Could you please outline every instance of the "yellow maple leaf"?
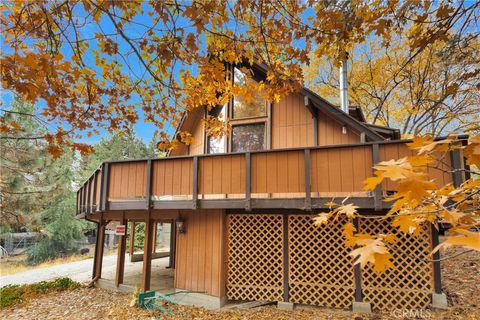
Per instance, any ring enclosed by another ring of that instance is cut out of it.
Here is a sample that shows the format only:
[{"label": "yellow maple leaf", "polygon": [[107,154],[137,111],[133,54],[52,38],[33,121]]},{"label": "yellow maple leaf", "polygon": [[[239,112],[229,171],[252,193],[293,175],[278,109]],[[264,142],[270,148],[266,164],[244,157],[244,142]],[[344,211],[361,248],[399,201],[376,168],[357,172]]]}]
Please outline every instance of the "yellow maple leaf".
[{"label": "yellow maple leaf", "polygon": [[382,172],[378,172],[377,171],[376,176],[367,178],[364,182],[364,184],[363,189],[367,191],[373,191],[383,180],[384,179],[383,174]]},{"label": "yellow maple leaf", "polygon": [[330,216],[330,214],[326,213],[320,213],[315,217],[313,218],[314,222],[314,225],[317,227],[324,225],[328,223],[328,220]]},{"label": "yellow maple leaf", "polygon": [[459,235],[457,236],[447,237],[445,241],[432,250],[432,254],[436,252],[442,248],[446,248],[452,246],[460,246],[468,249],[472,249],[480,252],[480,232],[474,232],[459,228],[454,228],[449,230],[451,232]]},{"label": "yellow maple leaf", "polygon": [[468,144],[465,148],[465,154],[467,158],[467,163],[470,165],[474,165],[478,167],[480,167],[480,135],[477,135],[469,139]]},{"label": "yellow maple leaf", "polygon": [[371,239],[373,238],[364,238],[366,239],[361,239],[356,242],[360,247],[352,251],[349,255],[355,257],[355,261],[354,264],[360,264],[363,269],[369,263],[373,265],[376,272],[380,272],[384,271],[389,268],[393,268],[393,265],[390,260],[392,258],[385,244],[381,238]]},{"label": "yellow maple leaf", "polygon": [[354,218],[357,212],[358,206],[354,206],[353,204],[346,204],[348,205],[343,205],[338,208],[337,211],[337,212],[341,214],[345,214],[348,218]]}]

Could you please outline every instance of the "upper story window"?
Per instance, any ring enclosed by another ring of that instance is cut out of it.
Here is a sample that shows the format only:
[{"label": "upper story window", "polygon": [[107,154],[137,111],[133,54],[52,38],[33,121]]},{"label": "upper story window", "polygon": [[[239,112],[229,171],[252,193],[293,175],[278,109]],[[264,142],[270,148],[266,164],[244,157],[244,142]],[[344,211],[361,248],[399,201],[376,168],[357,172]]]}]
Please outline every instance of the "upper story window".
[{"label": "upper story window", "polygon": [[[265,99],[262,92],[249,92],[248,100],[241,95],[235,95],[227,106],[218,107],[209,111],[209,115],[216,116],[222,115],[222,118],[228,119],[231,126],[231,134],[220,138],[206,137],[206,152],[210,154],[230,152],[246,152],[250,151],[263,150],[267,148],[269,120],[269,101]],[[240,70],[236,68],[232,68],[228,76],[236,85],[249,87],[249,81],[255,81]]]}]

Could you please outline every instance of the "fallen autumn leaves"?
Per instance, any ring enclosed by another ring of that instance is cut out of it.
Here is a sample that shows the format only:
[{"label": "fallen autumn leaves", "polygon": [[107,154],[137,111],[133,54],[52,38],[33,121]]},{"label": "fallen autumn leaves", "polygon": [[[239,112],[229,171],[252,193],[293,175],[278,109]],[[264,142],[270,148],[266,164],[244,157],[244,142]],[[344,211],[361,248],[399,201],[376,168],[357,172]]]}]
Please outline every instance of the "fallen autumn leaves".
[{"label": "fallen autumn leaves", "polygon": [[[181,306],[171,307],[172,315],[158,314],[153,317],[151,313],[145,310],[129,307],[131,295],[129,294],[98,289],[81,288],[76,290],[52,293],[30,301],[22,305],[5,309],[0,311],[0,318],[5,319],[149,319],[153,318],[174,320],[181,319],[246,319],[262,319],[266,320],[281,319],[392,319],[392,314],[388,312],[370,315],[355,315],[347,311],[311,307],[305,308],[296,308],[293,312],[281,311],[272,306],[263,307],[247,310],[232,309],[218,312],[210,311],[200,308]],[[456,262],[447,260],[442,263],[444,289],[448,296],[452,307],[446,311],[429,313],[432,319],[480,319],[480,305],[478,301],[480,294],[480,252],[470,252],[458,257]],[[465,250],[459,248],[450,248],[444,255],[452,255]]]}]

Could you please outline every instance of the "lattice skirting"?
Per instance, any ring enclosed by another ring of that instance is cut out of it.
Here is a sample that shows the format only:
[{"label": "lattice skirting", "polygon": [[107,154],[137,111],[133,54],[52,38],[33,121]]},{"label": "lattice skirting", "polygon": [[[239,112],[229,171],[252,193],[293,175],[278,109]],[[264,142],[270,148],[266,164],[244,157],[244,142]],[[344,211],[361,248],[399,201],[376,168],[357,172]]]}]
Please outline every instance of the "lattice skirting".
[{"label": "lattice skirting", "polygon": [[228,222],[228,259],[227,292],[228,299],[250,301],[260,300],[269,301],[283,301],[284,290],[283,285],[284,281],[283,252],[283,216],[275,214],[264,214],[260,215],[248,214],[229,215]]},{"label": "lattice skirting", "polygon": [[381,233],[395,233],[400,240],[392,247],[393,262],[395,266],[395,270],[389,270],[383,273],[375,273],[370,266],[362,270],[361,278],[362,284],[363,300],[371,303],[374,310],[411,309],[423,309],[429,306],[433,289],[433,266],[431,262],[426,261],[432,249],[431,240],[431,225],[424,225],[421,235],[416,237],[412,236],[400,234],[397,229],[390,226],[390,219],[381,220],[375,219],[360,219],[359,224],[359,232],[374,234]]},{"label": "lattice skirting", "polygon": [[352,258],[348,256],[349,249],[345,247],[342,232],[343,221],[318,228],[314,226],[312,219],[315,215],[290,215],[288,220],[289,266],[289,288],[290,302],[303,304],[307,304],[337,308],[350,308],[354,299],[354,285],[353,262]]},{"label": "lattice skirting", "polygon": [[[288,215],[288,277],[289,301],[295,303],[349,309],[354,301],[354,274],[353,259],[348,255],[352,248],[346,248],[344,244],[343,227],[345,220],[317,228],[313,224],[312,218],[316,215]],[[228,299],[250,301],[255,300],[284,301],[284,217],[280,214],[230,214],[228,218],[228,254],[227,295]],[[391,227],[389,220],[360,219],[358,225],[359,232],[373,234],[394,232],[400,240],[392,248],[395,269],[377,275],[370,266],[361,271],[363,301],[371,303],[374,310],[410,309],[421,309],[429,306],[433,289],[433,265],[425,259],[431,251],[431,227],[426,225],[419,237],[407,236],[397,233],[396,229]]]}]

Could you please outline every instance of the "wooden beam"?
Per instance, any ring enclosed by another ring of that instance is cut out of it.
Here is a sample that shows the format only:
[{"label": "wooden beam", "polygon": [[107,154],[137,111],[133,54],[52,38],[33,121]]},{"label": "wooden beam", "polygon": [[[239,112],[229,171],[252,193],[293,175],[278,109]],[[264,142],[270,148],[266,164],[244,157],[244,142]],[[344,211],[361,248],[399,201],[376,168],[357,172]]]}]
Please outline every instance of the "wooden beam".
[{"label": "wooden beam", "polygon": [[153,227],[154,221],[152,218],[152,198],[151,194],[152,188],[152,162],[150,158],[147,163],[147,175],[146,188],[147,210],[147,216],[145,220],[145,227],[144,248],[143,263],[142,282],[142,286],[141,288],[143,292],[150,290],[151,270],[152,244],[153,244]]},{"label": "wooden beam", "polygon": [[318,140],[319,136],[318,135],[318,115],[313,117],[312,116],[313,122],[313,146],[317,147],[319,143]]},{"label": "wooden beam", "polygon": [[360,135],[360,141],[361,143],[365,143],[366,141],[366,136],[365,132],[361,132]]},{"label": "wooden beam", "polygon": [[305,106],[310,112],[313,117],[317,117],[318,113],[318,109],[314,106],[313,105],[309,96],[305,95],[304,98],[304,104]]},{"label": "wooden beam", "polygon": [[[434,287],[434,292],[438,294],[442,294],[441,274],[440,257],[440,253],[438,249],[432,256],[434,261],[433,264]],[[432,246],[432,250],[437,246],[439,245],[439,239],[438,230],[437,230],[435,225],[431,223],[431,232]]]},{"label": "wooden beam", "polygon": [[[126,235],[120,235],[119,238],[117,257],[116,271],[115,284],[117,288],[120,284],[123,284],[124,276],[125,257],[126,249]],[[125,233],[126,231],[127,225],[127,221],[125,218],[125,213],[123,213],[122,218],[120,221],[120,224],[125,226]]]},{"label": "wooden beam", "polygon": [[305,169],[305,209],[309,211],[312,209],[311,196],[311,160],[310,149],[305,149],[304,153]]},{"label": "wooden beam", "polygon": [[141,290],[144,292],[150,290],[151,272],[151,259],[152,255],[153,223],[154,222],[151,217],[151,212],[149,209],[147,218],[145,222],[145,230],[144,247],[143,262],[142,279]]},{"label": "wooden beam", "polygon": [[193,157],[193,169],[192,188],[192,204],[191,206],[194,210],[198,208],[198,157],[194,156],[196,157]]},{"label": "wooden beam", "polygon": [[455,149],[450,151],[450,156],[452,171],[452,178],[454,187],[458,187],[463,183],[462,166],[462,160],[461,156],[460,151],[459,149]]},{"label": "wooden beam", "polygon": [[283,217],[283,279],[284,298],[284,302],[289,302],[289,270],[288,247],[288,214],[284,214]]},{"label": "wooden beam", "polygon": [[175,268],[175,263],[176,243],[176,220],[172,220],[171,223],[170,242],[169,262],[169,268]]},{"label": "wooden beam", "polygon": [[251,209],[251,156],[250,152],[246,152],[248,153],[245,153],[245,179],[246,177],[245,186],[245,210],[250,211]]},{"label": "wooden beam", "polygon": [[[355,301],[360,303],[363,299],[361,284],[361,265],[359,264],[355,264],[354,267],[354,273],[355,293]],[[355,228],[358,233],[359,227],[359,218],[355,218],[354,221]]]},{"label": "wooden beam", "polygon": [[134,248],[135,234],[135,229],[136,223],[135,221],[131,221],[130,238],[130,243],[129,252],[130,256],[132,256],[134,252]]},{"label": "wooden beam", "polygon": [[[382,204],[382,195],[381,184],[377,185],[374,191],[374,210],[377,211],[381,211],[383,207]],[[379,145],[380,144],[372,144],[372,164],[375,165],[380,162]],[[375,169],[372,168],[372,174],[375,174]]]},{"label": "wooden beam", "polygon": [[95,259],[95,267],[94,278],[101,278],[102,271],[103,257],[104,248],[105,234],[106,222],[103,218],[99,221],[99,225],[97,233]]},{"label": "wooden beam", "polygon": [[153,228],[152,249],[152,253],[155,253],[156,251],[157,235],[157,230],[158,222],[156,221],[155,220],[153,224]]}]

